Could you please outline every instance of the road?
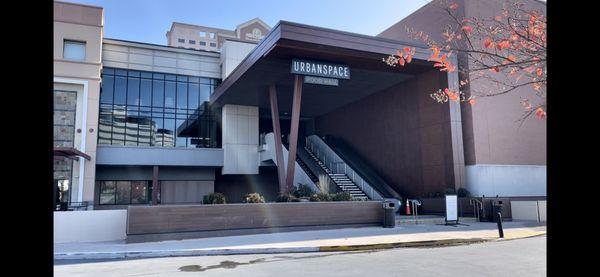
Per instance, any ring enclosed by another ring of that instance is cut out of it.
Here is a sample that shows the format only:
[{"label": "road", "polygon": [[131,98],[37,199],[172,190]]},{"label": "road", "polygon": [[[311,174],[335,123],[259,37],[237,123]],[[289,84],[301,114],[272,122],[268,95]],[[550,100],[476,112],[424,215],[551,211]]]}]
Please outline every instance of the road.
[{"label": "road", "polygon": [[283,276],[287,277],[300,276],[462,276],[546,276],[546,236],[531,238],[483,243],[461,246],[434,248],[412,248],[355,252],[331,252],[286,254],[183,257],[106,261],[55,261],[54,276]]}]

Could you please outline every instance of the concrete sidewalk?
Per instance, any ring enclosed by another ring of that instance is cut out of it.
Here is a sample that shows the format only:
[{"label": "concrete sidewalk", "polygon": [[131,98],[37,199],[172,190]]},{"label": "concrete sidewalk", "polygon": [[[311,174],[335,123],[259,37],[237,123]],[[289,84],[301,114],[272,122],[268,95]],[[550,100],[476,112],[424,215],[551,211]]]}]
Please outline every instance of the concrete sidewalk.
[{"label": "concrete sidewalk", "polygon": [[[370,227],[312,231],[290,232],[267,234],[222,237],[128,244],[122,241],[87,243],[60,243],[54,244],[54,259],[110,259],[158,257],[213,255],[287,253],[379,249],[401,247],[433,246],[447,244],[457,244],[498,239],[498,232],[496,223],[477,222],[466,225],[451,226],[437,225],[405,225],[394,228]],[[503,222],[505,239],[521,238],[545,234],[546,226],[531,222]]]}]

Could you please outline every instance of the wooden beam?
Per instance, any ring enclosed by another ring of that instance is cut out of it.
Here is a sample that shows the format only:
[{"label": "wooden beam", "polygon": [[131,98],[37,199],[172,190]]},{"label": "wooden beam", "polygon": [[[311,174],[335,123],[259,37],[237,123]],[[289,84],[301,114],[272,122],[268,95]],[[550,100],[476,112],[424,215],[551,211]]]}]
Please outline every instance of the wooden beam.
[{"label": "wooden beam", "polygon": [[301,104],[301,100],[303,77],[302,75],[295,75],[294,80],[294,89],[291,122],[289,142],[288,164],[286,174],[286,184],[288,192],[292,190],[294,186],[293,182],[294,180],[297,147],[298,133],[300,112]]},{"label": "wooden beam", "polygon": [[160,189],[158,183],[158,179],[159,167],[157,166],[153,166],[152,185],[153,190],[152,191],[152,205],[157,205],[158,203],[158,193]]},{"label": "wooden beam", "polygon": [[285,182],[286,178],[285,167],[283,159],[282,145],[281,140],[281,133],[279,115],[276,89],[274,84],[269,85],[269,96],[273,129],[274,135],[275,147],[275,151],[277,167],[279,184],[279,193],[286,193],[286,184]]}]

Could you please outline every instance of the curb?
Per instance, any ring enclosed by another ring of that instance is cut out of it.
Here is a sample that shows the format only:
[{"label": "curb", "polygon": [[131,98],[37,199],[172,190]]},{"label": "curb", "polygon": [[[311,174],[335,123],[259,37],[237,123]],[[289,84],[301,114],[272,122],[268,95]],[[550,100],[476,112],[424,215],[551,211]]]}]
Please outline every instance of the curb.
[{"label": "curb", "polygon": [[271,254],[294,253],[328,252],[351,251],[358,251],[381,250],[397,248],[425,248],[454,246],[496,241],[504,241],[541,236],[546,235],[546,231],[517,237],[505,238],[480,238],[458,239],[447,239],[418,241],[387,243],[359,245],[335,246],[305,247],[269,248],[229,249],[215,249],[201,250],[197,249],[183,250],[175,250],[133,251],[111,252],[91,252],[69,253],[54,253],[54,260],[78,260],[101,259],[118,259],[141,258],[175,257],[194,256],[235,255],[254,254]]}]

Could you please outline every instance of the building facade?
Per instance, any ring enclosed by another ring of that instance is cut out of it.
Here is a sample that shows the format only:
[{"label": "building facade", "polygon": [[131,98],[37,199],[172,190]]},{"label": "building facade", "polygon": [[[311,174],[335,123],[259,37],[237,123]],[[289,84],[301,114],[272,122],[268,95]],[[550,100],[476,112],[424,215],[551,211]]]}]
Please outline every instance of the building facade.
[{"label": "building facade", "polygon": [[[167,46],[103,38],[103,8],[55,1],[54,81],[55,167],[54,176],[58,202],[81,203],[89,209],[121,209],[131,205],[201,203],[204,196],[213,192],[223,193],[229,202],[241,202],[246,193],[259,192],[268,201],[274,201],[283,186],[304,184],[321,191],[347,191],[356,199],[420,197],[449,189],[468,188],[477,195],[528,196],[545,196],[545,184],[537,176],[545,173],[545,143],[542,148],[538,141],[527,142],[534,154],[520,159],[521,139],[529,134],[516,134],[506,121],[496,123],[505,131],[489,131],[480,118],[494,116],[491,110],[475,107],[471,110],[454,103],[439,104],[429,99],[429,93],[441,87],[458,86],[457,74],[436,71],[427,60],[427,47],[398,36],[397,24],[375,37],[282,21],[272,28],[259,19],[247,21],[232,31],[174,22],[167,34]],[[400,70],[385,65],[380,59],[407,45],[416,49],[414,61],[410,66]],[[313,71],[303,75],[290,73],[291,63],[300,61]],[[347,71],[345,78],[331,78],[328,74],[338,69]],[[528,191],[514,184],[533,182],[534,189]],[[489,174],[493,174],[494,189],[489,190]],[[492,146],[491,140],[501,141],[500,147]],[[499,136],[498,132],[516,136]],[[514,176],[514,170],[524,173]]]}]

